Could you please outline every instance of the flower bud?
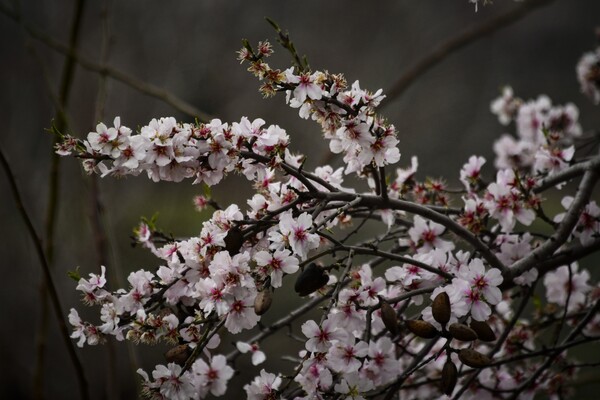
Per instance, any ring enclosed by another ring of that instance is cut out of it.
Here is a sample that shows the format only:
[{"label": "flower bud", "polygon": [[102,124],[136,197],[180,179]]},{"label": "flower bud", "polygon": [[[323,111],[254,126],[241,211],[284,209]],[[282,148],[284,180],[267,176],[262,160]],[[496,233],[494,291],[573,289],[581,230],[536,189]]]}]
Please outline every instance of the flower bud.
[{"label": "flower bud", "polygon": [[461,323],[453,323],[448,327],[449,332],[453,338],[462,341],[473,341],[478,338],[477,333],[472,329],[465,325]]},{"label": "flower bud", "polygon": [[231,256],[238,254],[244,242],[244,238],[242,233],[240,229],[236,227],[232,227],[228,232],[224,239],[225,244],[225,248]]},{"label": "flower bud", "polygon": [[479,340],[488,342],[492,342],[496,340],[496,336],[494,332],[491,328],[486,322],[480,321],[472,320],[470,324],[471,329],[473,329],[477,334]]},{"label": "flower bud", "polygon": [[259,292],[255,298],[254,305],[254,310],[257,315],[262,315],[267,312],[270,307],[272,303],[272,294],[271,289],[267,288],[264,290]]},{"label": "flower bud", "polygon": [[395,311],[391,305],[384,301],[381,301],[381,317],[384,324],[387,330],[394,336],[398,335],[399,330],[399,326],[397,316]]},{"label": "flower bud", "polygon": [[179,365],[184,365],[187,359],[188,359],[192,352],[188,345],[183,344],[174,347],[168,350],[164,355],[168,363],[174,362]]},{"label": "flower bud", "polygon": [[458,377],[458,372],[456,366],[451,360],[449,356],[448,359],[444,365],[441,376],[441,386],[442,392],[448,396],[452,394],[456,385]]},{"label": "flower bud", "polygon": [[294,287],[296,292],[301,296],[305,296],[310,294],[318,290],[327,284],[329,277],[321,267],[314,263],[311,263],[300,273],[297,279]]},{"label": "flower bud", "polygon": [[406,324],[409,330],[410,331],[417,336],[428,339],[436,337],[439,333],[435,327],[431,323],[421,320],[407,320]]},{"label": "flower bud", "polygon": [[432,304],[432,314],[435,320],[439,323],[444,325],[450,320],[451,312],[451,308],[449,296],[446,292],[440,292],[435,298]]},{"label": "flower bud", "polygon": [[466,365],[473,368],[482,368],[487,366],[491,363],[491,359],[487,356],[475,350],[471,349],[461,349],[458,354],[458,356],[461,362]]}]

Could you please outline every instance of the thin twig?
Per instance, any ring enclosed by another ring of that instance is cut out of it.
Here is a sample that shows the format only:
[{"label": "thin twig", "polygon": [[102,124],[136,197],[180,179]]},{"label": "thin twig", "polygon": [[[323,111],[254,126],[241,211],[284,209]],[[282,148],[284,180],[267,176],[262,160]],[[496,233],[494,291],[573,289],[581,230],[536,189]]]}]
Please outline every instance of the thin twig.
[{"label": "thin twig", "polygon": [[[60,158],[54,151],[54,146],[59,138],[55,136],[52,141],[51,152],[51,165],[49,171],[49,181],[48,199],[45,222],[45,256],[50,269],[54,259],[54,235],[56,224],[56,217],[59,207],[59,188],[60,178],[59,174]],[[36,362],[33,376],[35,397],[39,400],[43,398],[44,367],[46,355],[46,346],[49,324],[49,312],[47,304],[48,286],[47,278],[45,276],[40,285],[41,322],[37,332],[36,347]],[[43,62],[38,59],[45,77],[46,85],[51,98],[55,104],[56,108],[55,120],[57,129],[62,132],[66,130],[68,126],[66,111],[75,71],[75,62],[72,56],[68,56],[63,67],[58,97],[55,95],[46,72]],[[85,0],[78,0],[75,4],[70,30],[68,50],[75,51],[79,39],[79,34],[82,23],[83,12]],[[19,18],[22,28],[27,30],[23,20]],[[37,53],[32,50],[33,55],[37,58]]]},{"label": "thin twig", "polygon": [[[66,45],[39,30],[30,24],[24,21],[23,25],[29,35],[56,51],[62,54],[70,56],[83,68],[94,72],[103,74],[124,84],[140,92],[160,100],[186,115],[193,117],[197,117],[200,121],[208,121],[214,118],[212,115],[200,110],[169,91],[152,84],[143,81],[118,69],[111,66],[98,64],[83,56],[79,52],[73,51]],[[15,21],[19,21],[21,17],[4,5],[0,3],[0,12]]]},{"label": "thin twig", "polygon": [[390,104],[396,99],[413,83],[422,75],[430,69],[441,62],[447,57],[463,47],[516,22],[538,7],[548,4],[553,0],[529,0],[505,13],[495,17],[463,32],[451,38],[434,48],[431,52],[420,59],[407,69],[404,73],[391,87],[387,94],[385,101],[381,104],[380,109],[382,109]]},{"label": "thin twig", "polygon": [[[426,206],[399,199],[383,199],[379,196],[360,194],[361,205],[373,208],[380,208],[407,211],[421,216],[443,225],[447,229],[461,238],[474,247],[489,264],[493,267],[504,271],[506,268],[493,252],[476,236],[464,227],[452,219]],[[333,193],[318,192],[312,194],[315,198],[323,199],[345,201],[352,201],[360,196],[352,193],[337,192]]]}]

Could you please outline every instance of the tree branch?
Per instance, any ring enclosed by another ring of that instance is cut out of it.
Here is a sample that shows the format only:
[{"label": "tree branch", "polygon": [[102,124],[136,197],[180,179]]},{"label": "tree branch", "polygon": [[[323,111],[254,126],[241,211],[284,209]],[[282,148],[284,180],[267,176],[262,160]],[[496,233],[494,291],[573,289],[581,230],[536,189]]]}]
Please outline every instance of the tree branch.
[{"label": "tree branch", "polygon": [[413,83],[422,75],[449,56],[463,47],[516,22],[537,8],[548,4],[553,0],[528,0],[522,4],[503,14],[497,16],[488,21],[482,23],[455,36],[442,43],[429,53],[408,68],[400,78],[389,89],[385,100],[380,107],[382,109],[393,102],[397,98]]},{"label": "tree branch", "polygon": [[[196,117],[205,122],[213,119],[213,116],[203,111],[188,103],[171,92],[150,83],[147,83],[137,78],[111,66],[98,64],[83,56],[79,53],[71,50],[68,46],[62,43],[37,29],[29,23],[23,22],[23,25],[28,34],[59,53],[69,56],[83,68],[112,78],[140,92],[160,100],[168,104],[175,109],[191,117]],[[21,17],[16,13],[0,3],[0,12],[15,21],[20,21]]]}]

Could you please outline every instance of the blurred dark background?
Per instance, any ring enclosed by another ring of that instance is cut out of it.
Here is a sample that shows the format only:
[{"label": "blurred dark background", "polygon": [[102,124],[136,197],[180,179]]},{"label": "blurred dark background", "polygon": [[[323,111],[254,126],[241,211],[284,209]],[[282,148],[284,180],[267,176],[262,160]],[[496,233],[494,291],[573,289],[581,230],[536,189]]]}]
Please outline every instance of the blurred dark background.
[{"label": "blurred dark background", "polygon": [[[387,92],[412,64],[452,36],[520,5],[504,0],[478,10],[466,1],[331,1],[306,0],[301,2],[263,1],[97,1],[84,2],[77,52],[101,65],[104,41],[109,38],[104,56],[108,65],[173,93],[203,111],[226,121],[238,121],[241,116],[259,117],[285,128],[292,137],[292,149],[309,155],[308,164],[313,167],[328,153],[317,124],[299,119],[296,110],[287,107],[282,96],[262,101],[257,82],[235,58],[243,37],[252,43],[270,38],[277,52],[268,63],[283,69],[289,65],[289,55],[275,44],[275,33],[263,18],[268,15],[289,31],[299,52],[308,56],[312,68],[344,73],[350,83],[359,78],[362,87]],[[492,141],[506,130],[489,111],[489,104],[504,84],[511,84],[516,94],[527,100],[545,92],[557,105],[572,101],[580,108],[583,130],[600,127],[600,114],[579,91],[574,68],[581,54],[595,47],[594,27],[600,24],[600,3],[596,0],[557,0],[526,15],[522,20],[466,46],[432,68],[400,96],[386,104],[383,113],[398,128],[402,158],[399,166],[408,166],[412,155],[420,156],[419,176],[445,176],[451,184],[457,184],[459,167],[473,154],[484,155],[493,164]],[[52,137],[47,131],[57,113],[51,97],[58,93],[65,56],[31,37],[26,27],[33,27],[47,36],[67,45],[75,7],[73,0],[3,1],[0,16],[0,54],[3,91],[0,95],[0,146],[9,158],[27,209],[40,236],[43,232],[48,200]],[[0,349],[0,398],[33,398],[37,338],[41,327],[41,269],[30,238],[16,210],[5,174],[0,172],[0,257],[2,270]],[[110,285],[123,281],[131,270],[156,266],[158,261],[142,250],[131,248],[129,236],[141,217],[159,213],[159,227],[180,237],[197,234],[206,215],[194,211],[191,199],[202,190],[188,182],[155,184],[142,177],[119,180],[109,178],[98,182],[99,198],[105,210],[100,219],[108,237],[107,258]],[[92,180],[83,174],[77,160],[67,158],[60,161],[60,181],[52,269],[66,316],[70,307],[76,307],[84,318],[97,319],[97,309],[85,310],[66,272],[80,266],[81,275],[99,271],[100,259],[94,242]],[[67,111],[70,132],[81,138],[94,128],[99,117],[109,124],[118,114],[124,124],[133,128],[146,124],[153,117],[172,116],[184,121],[194,120],[161,101],[108,77],[103,85],[99,74],[76,66]],[[78,349],[94,398],[135,398],[137,381],[130,359],[136,359],[150,373],[154,364],[163,362],[164,347],[140,347],[133,353],[124,343]],[[43,367],[43,392],[46,399],[79,398],[75,376],[51,309],[47,335],[47,353]],[[244,180],[231,177],[212,191],[218,203],[237,202],[243,209],[252,189]],[[272,370],[290,366],[277,358],[278,342],[266,346],[271,350]],[[285,315],[288,300],[282,297],[265,321]],[[100,87],[105,89],[103,112],[97,111]],[[236,366],[247,369],[249,358],[244,356]],[[16,9],[21,16],[21,23],[10,17]]]}]

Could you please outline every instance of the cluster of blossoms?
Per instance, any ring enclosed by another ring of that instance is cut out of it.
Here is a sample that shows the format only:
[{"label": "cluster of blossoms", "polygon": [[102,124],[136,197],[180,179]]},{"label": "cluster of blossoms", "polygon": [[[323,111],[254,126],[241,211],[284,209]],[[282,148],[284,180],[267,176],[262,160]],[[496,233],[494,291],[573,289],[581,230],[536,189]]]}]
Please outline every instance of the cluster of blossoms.
[{"label": "cluster of blossoms", "polygon": [[581,90],[595,105],[600,104],[600,47],[595,50],[596,51],[585,53],[581,58],[577,66],[577,77],[581,86]]},{"label": "cluster of blossoms", "polygon": [[[176,240],[160,232],[153,221],[143,221],[135,230],[135,240],[161,260],[157,268],[133,272],[126,278],[130,286],[109,292],[104,270],[77,281],[85,304],[100,306],[100,324],[83,321],[74,308],[68,316],[79,346],[103,343],[107,337],[147,344],[162,342],[171,345],[166,364],[156,366],[151,375],[140,369],[146,397],[184,400],[224,395],[234,374],[235,359],[248,352],[255,366],[266,361],[259,342],[302,316],[307,309],[290,313],[276,328],[263,330],[259,322],[291,275],[295,275],[295,290],[311,308],[328,301],[321,319],[302,321],[303,347],[297,354],[286,354],[299,362],[291,378],[264,371],[243,387],[249,399],[365,399],[398,392],[405,398],[422,398],[445,395],[502,399],[512,394],[531,397],[539,393],[564,396],[564,384],[576,371],[566,360],[566,347],[551,351],[554,363],[546,364],[533,356],[547,347],[544,336],[547,327],[570,325],[574,337],[600,338],[599,288],[590,283],[590,274],[576,261],[600,243],[600,208],[589,197],[590,190],[562,199],[566,212],[550,218],[544,213],[541,193],[577,176],[574,172],[550,184],[544,183],[577,163],[573,141],[581,135],[576,106],[553,107],[546,96],[527,103],[513,96],[509,88],[490,106],[503,125],[515,121],[519,140],[504,135],[496,144],[496,179],[486,185],[483,178],[484,157],[472,156],[457,175],[465,189],[450,191],[444,181],[436,179],[417,180],[418,158],[388,178],[385,167],[400,160],[396,131],[374,111],[384,96],[361,89],[357,81],[349,87],[341,75],[310,71],[303,64],[283,71],[271,68],[263,60],[273,52],[269,42],[260,42],[255,52],[248,44],[240,52],[240,60],[250,62],[249,70],[264,82],[261,91],[268,95],[284,91],[290,106],[319,123],[333,153],[343,155],[347,168],[319,167],[308,173],[304,168],[305,157],[289,151],[290,138],[282,128],[246,118],[232,124],[216,119],[205,123],[183,124],[172,118],[153,119],[135,134],[116,118],[111,129],[101,123],[83,141],[65,134],[56,152],[81,157],[87,172],[116,176],[145,174],[154,181],[180,181],[188,177],[209,186],[219,183],[227,173],[238,172],[253,184],[256,191],[243,208],[233,204],[223,209],[208,196],[196,196],[192,204],[200,211],[212,206],[215,210],[196,237]],[[545,287],[547,304],[538,306],[532,323],[523,316],[524,308],[514,305],[514,298],[529,299],[541,279]],[[364,222],[381,219],[386,227],[374,240],[349,244]],[[530,226],[537,217],[562,234],[560,240],[518,231],[517,227]],[[261,330],[247,342],[237,341],[228,354],[221,335]],[[343,172],[366,179],[365,193],[344,187]],[[590,173],[598,173],[600,161],[588,162]],[[456,364],[469,373],[459,382]],[[343,234],[351,224],[358,224],[353,231]],[[358,261],[359,256],[370,256],[368,262]]]},{"label": "cluster of blossoms", "polygon": [[281,91],[285,92],[288,104],[293,108],[299,109],[299,116],[305,119],[310,118],[320,124],[325,139],[329,140],[329,147],[333,154],[344,153],[345,174],[354,172],[362,174],[366,167],[381,167],[398,162],[400,158],[396,129],[376,114],[375,109],[385,97],[381,89],[373,93],[360,88],[359,82],[355,81],[349,89],[344,75],[318,71],[311,73],[302,66],[289,68],[283,71],[271,68],[264,60],[272,51],[269,42],[260,42],[256,52],[248,45],[239,51],[239,60],[250,63],[248,70],[264,82],[260,90],[264,95],[269,96]]},{"label": "cluster of blossoms", "polygon": [[564,106],[553,106],[550,99],[543,95],[534,100],[524,101],[514,96],[511,87],[505,87],[501,97],[495,100],[491,105],[492,112],[497,115],[499,120],[503,125],[507,125],[514,121],[517,135],[517,139],[508,134],[504,134],[494,145],[494,150],[496,154],[495,166],[499,169],[512,168],[529,172],[533,174],[555,174],[568,167],[573,158],[575,150],[572,141],[582,135],[582,129],[578,122],[579,114],[577,107],[570,103]]}]

